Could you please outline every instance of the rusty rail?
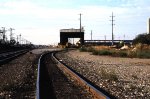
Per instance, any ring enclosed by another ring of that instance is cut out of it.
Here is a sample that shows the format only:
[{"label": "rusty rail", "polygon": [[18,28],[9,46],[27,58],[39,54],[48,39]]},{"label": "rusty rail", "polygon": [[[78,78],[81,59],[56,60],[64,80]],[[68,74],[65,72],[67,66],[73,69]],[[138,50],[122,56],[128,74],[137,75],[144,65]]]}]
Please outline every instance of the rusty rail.
[{"label": "rusty rail", "polygon": [[102,92],[100,91],[88,82],[86,81],[74,72],[69,68],[67,67],[58,60],[54,55],[54,53],[52,53],[52,58],[57,62],[57,66],[65,73],[68,74],[80,84],[80,85],[85,87],[87,91],[89,91],[94,97],[94,99],[110,99],[110,97],[106,95]]}]

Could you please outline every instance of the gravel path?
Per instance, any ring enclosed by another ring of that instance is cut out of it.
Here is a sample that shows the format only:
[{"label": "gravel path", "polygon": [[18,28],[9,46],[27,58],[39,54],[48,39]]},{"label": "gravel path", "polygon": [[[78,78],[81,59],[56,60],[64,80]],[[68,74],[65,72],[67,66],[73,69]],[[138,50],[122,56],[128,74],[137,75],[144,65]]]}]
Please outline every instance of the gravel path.
[{"label": "gravel path", "polygon": [[90,54],[92,53],[84,52],[80,52],[76,50],[71,50],[73,51],[65,52],[57,54],[58,57],[62,57],[60,59],[67,64],[93,82],[97,85],[109,92],[113,95],[117,97],[119,99],[144,99],[149,99],[150,97],[150,59],[127,58],[112,57],[106,56],[95,56]]}]

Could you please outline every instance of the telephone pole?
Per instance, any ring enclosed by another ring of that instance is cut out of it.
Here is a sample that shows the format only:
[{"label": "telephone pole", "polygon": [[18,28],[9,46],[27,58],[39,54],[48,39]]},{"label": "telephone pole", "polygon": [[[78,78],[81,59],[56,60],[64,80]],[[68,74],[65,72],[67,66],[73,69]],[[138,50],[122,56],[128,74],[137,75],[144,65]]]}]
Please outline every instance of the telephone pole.
[{"label": "telephone pole", "polygon": [[92,39],[92,29],[91,31],[91,41]]},{"label": "telephone pole", "polygon": [[5,35],[6,31],[5,27],[1,27],[3,28],[2,32],[3,30],[3,40],[5,43],[6,33]]},{"label": "telephone pole", "polygon": [[10,41],[13,40],[13,35],[12,31],[16,29],[10,28]]},{"label": "telephone pole", "polygon": [[80,34],[81,32],[81,27],[82,29],[81,24],[81,16],[82,14],[80,12],[79,16],[80,14]]},{"label": "telephone pole", "polygon": [[81,38],[82,38],[81,35],[82,37],[81,32],[81,27],[82,29],[81,20],[81,16],[82,14],[80,12],[79,16],[80,14],[80,41],[81,45],[83,42]]},{"label": "telephone pole", "polygon": [[106,35],[104,35],[105,40],[106,42]]},{"label": "telephone pole", "polygon": [[18,34],[17,37],[17,46],[19,43],[18,38],[19,40]]},{"label": "telephone pole", "polygon": [[125,33],[124,35],[124,41],[125,39]]},{"label": "telephone pole", "polygon": [[21,34],[19,35],[20,45],[22,44],[21,41]]},{"label": "telephone pole", "polygon": [[114,16],[112,11],[112,16],[110,16],[111,18],[110,22],[111,21],[112,22],[111,26],[112,24],[112,47],[114,43],[114,33],[113,32],[115,23],[114,25],[114,20],[115,22],[114,18],[116,16]]}]

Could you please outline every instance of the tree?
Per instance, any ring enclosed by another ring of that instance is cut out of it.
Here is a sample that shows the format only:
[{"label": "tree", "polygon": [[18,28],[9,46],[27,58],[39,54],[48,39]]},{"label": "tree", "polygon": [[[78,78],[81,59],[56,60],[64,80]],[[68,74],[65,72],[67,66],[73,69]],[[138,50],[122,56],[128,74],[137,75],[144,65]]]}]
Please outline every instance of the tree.
[{"label": "tree", "polygon": [[10,44],[13,45],[17,42],[13,39],[14,40],[10,40]]},{"label": "tree", "polygon": [[149,34],[143,33],[145,34],[140,34],[133,40],[133,44],[138,44],[139,43],[146,44],[150,45],[150,34]]}]

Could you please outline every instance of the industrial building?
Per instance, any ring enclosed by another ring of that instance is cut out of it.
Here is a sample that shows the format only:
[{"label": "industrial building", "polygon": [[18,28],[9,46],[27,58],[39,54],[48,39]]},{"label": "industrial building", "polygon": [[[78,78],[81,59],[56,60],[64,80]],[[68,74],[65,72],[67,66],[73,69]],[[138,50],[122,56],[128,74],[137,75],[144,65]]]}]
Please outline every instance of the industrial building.
[{"label": "industrial building", "polygon": [[83,28],[79,29],[76,29],[73,28],[69,29],[61,29],[60,32],[60,45],[66,45],[68,43],[68,39],[71,38],[80,38],[80,44],[83,45],[84,43],[84,29]]}]

